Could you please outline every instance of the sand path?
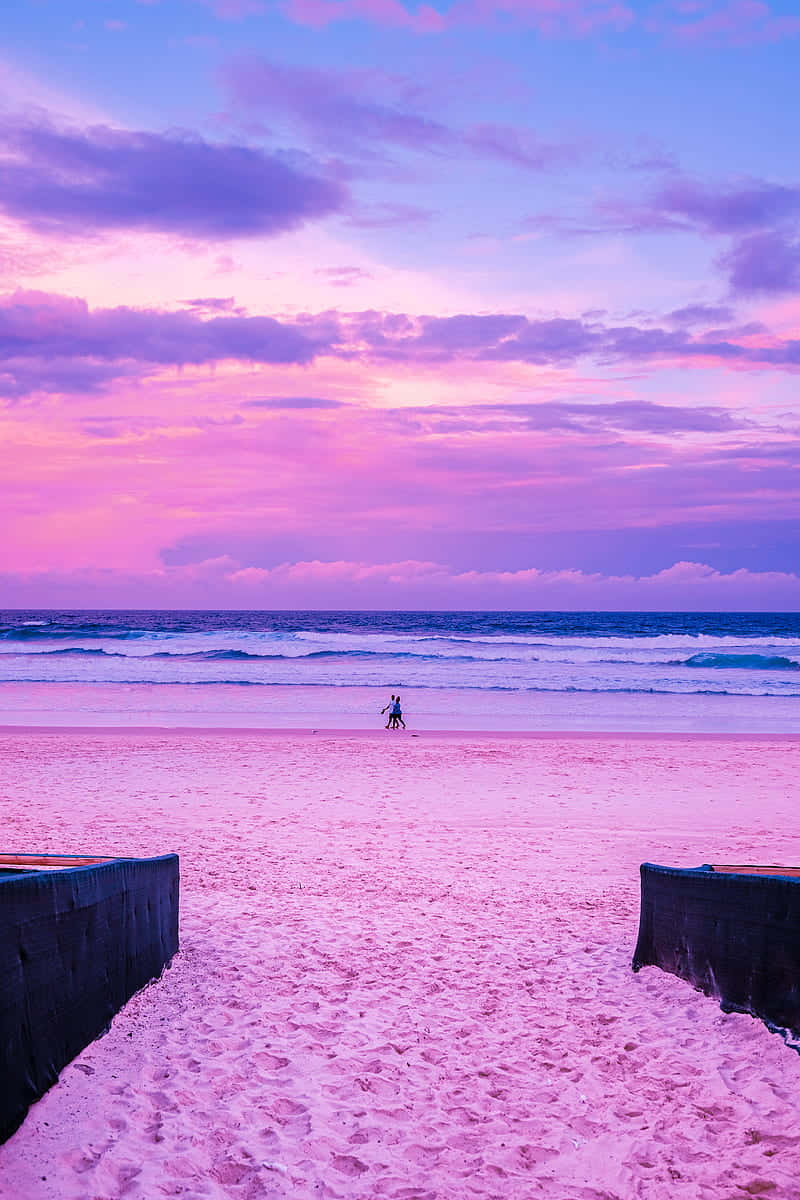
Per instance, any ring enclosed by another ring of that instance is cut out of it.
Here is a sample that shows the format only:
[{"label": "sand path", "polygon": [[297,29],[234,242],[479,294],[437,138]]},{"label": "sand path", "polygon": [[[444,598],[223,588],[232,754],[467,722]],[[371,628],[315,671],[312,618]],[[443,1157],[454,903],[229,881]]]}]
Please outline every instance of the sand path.
[{"label": "sand path", "polygon": [[2,842],[10,850],[149,854],[177,849],[182,863],[182,952],[162,980],[133,999],[103,1038],[81,1054],[0,1152],[0,1197],[19,1200],[113,1200],[130,1197],[440,1200],[630,1200],[722,1200],[764,1194],[776,1200],[800,1198],[800,1057],[755,1020],[722,1014],[716,1004],[653,968],[634,976],[629,966],[638,920],[638,864],[643,859],[688,865],[716,859],[800,862],[795,823],[800,742],[606,738],[541,740],[380,737],[54,733],[0,735]]}]

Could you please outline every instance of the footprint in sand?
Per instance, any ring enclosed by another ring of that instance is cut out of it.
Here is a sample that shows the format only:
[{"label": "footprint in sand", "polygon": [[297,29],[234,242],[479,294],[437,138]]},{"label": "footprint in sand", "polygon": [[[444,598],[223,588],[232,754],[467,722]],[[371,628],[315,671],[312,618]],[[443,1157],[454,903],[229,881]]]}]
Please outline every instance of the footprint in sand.
[{"label": "footprint in sand", "polygon": [[311,1132],[311,1118],[306,1107],[287,1098],[279,1098],[272,1103],[272,1110],[276,1123],[283,1127],[294,1136],[304,1136]]},{"label": "footprint in sand", "polygon": [[440,1200],[440,1196],[437,1192],[406,1186],[402,1186],[390,1194],[393,1200]]},{"label": "footprint in sand", "polygon": [[124,1190],[128,1190],[128,1185],[135,1181],[141,1173],[142,1167],[132,1162],[123,1162],[112,1167],[111,1171],[119,1187],[120,1196]]},{"label": "footprint in sand", "polygon": [[145,1093],[145,1095],[153,1107],[160,1112],[174,1112],[178,1111],[179,1106],[165,1093],[161,1091]]},{"label": "footprint in sand", "polygon": [[419,1144],[413,1144],[405,1150],[405,1156],[417,1165],[428,1167],[435,1165],[439,1160],[442,1153],[446,1148],[446,1145],[432,1146],[426,1146]]},{"label": "footprint in sand", "polygon": [[439,1065],[445,1060],[446,1054],[440,1051],[429,1049],[421,1052],[421,1057],[424,1061],[433,1065]]},{"label": "footprint in sand", "polygon": [[283,1098],[277,1098],[273,1103],[272,1108],[276,1116],[283,1118],[291,1118],[305,1114],[307,1110],[305,1106],[284,1096]]},{"label": "footprint in sand", "polygon": [[353,1178],[358,1177],[369,1170],[368,1166],[355,1156],[349,1155],[335,1154],[331,1157],[334,1168],[346,1176]]},{"label": "footprint in sand", "polygon": [[76,1149],[68,1152],[61,1157],[61,1162],[72,1170],[77,1173],[83,1173],[94,1168],[101,1158],[101,1152],[96,1152],[89,1150]]},{"label": "footprint in sand", "polygon": [[260,1168],[252,1164],[231,1159],[226,1159],[212,1168],[211,1174],[220,1184],[237,1186],[248,1182],[260,1173]]}]

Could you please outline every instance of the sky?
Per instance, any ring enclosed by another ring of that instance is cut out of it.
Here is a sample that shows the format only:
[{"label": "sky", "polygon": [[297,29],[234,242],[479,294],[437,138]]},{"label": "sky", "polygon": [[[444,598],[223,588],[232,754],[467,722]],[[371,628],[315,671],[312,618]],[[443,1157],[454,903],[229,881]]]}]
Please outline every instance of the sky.
[{"label": "sky", "polygon": [[4,528],[0,607],[800,609],[800,154],[796,126],[800,6],[782,0],[456,0],[428,5],[387,0],[20,0],[4,13],[0,69],[0,518]]}]

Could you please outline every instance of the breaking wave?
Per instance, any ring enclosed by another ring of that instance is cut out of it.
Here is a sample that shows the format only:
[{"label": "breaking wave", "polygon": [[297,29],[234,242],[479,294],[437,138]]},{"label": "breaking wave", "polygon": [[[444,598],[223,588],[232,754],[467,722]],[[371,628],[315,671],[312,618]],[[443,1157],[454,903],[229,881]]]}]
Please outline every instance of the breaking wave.
[{"label": "breaking wave", "polygon": [[464,689],[472,691],[770,695],[800,698],[800,614],[522,613],[381,613],[35,612],[0,612],[0,682],[160,684]]},{"label": "breaking wave", "polygon": [[783,656],[775,655],[747,654],[731,654],[704,652],[700,652],[686,660],[684,665],[696,668],[727,669],[744,669],[773,671],[778,670],[800,670],[800,662]]}]

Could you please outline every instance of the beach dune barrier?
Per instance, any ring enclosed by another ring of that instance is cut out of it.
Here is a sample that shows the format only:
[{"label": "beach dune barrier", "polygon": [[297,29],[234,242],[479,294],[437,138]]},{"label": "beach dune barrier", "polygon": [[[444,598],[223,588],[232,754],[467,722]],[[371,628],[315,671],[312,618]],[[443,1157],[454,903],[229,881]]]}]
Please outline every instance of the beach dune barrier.
[{"label": "beach dune barrier", "polygon": [[134,993],[160,974],[178,949],[179,863],[175,854],[148,859],[42,855],[0,855],[0,1143],[20,1126],[30,1105],[54,1084],[65,1065],[109,1026],[112,1018]]},{"label": "beach dune barrier", "polygon": [[641,867],[641,903],[639,933],[632,964],[634,971],[651,964],[684,979],[706,994],[718,999],[723,1011],[745,1013],[761,1019],[770,1027],[800,1038],[800,868],[738,865],[707,865],[687,870],[644,863]]}]

